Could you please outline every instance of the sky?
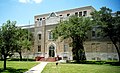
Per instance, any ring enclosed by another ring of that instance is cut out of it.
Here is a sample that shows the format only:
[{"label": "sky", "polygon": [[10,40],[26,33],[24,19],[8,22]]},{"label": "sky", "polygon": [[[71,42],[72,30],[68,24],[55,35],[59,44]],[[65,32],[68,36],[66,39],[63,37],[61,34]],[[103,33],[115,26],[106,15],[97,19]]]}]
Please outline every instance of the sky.
[{"label": "sky", "polygon": [[60,11],[70,9],[81,7],[89,6],[93,6],[96,10],[98,10],[102,7],[105,6],[113,10],[113,12],[120,11],[120,1],[118,0],[0,0],[0,26],[8,20],[15,21],[17,21],[17,24],[15,24],[19,26],[28,25],[30,22],[30,24],[34,24],[34,16],[37,15],[48,13]]}]

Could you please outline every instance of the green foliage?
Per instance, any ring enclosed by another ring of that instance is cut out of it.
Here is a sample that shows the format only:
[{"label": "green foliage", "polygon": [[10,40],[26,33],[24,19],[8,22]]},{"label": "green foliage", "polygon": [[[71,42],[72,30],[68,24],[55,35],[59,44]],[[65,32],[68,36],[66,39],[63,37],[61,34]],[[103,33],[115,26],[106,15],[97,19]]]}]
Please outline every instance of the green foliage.
[{"label": "green foliage", "polygon": [[4,69],[6,69],[6,57],[10,54],[14,52],[14,48],[16,45],[15,39],[13,39],[17,36],[15,36],[16,32],[16,25],[15,27],[16,22],[14,21],[15,22],[11,22],[9,19],[5,24],[4,22],[0,30],[0,51],[3,56],[4,60]]},{"label": "green foliage", "polygon": [[32,43],[32,33],[26,29],[24,29],[18,28],[17,31],[16,36],[17,38],[16,43],[18,44],[16,50],[18,52],[22,50],[23,49],[25,49],[30,50]]},{"label": "green foliage", "polygon": [[119,43],[120,45],[120,29],[119,31],[120,27],[120,15],[119,11],[113,14],[115,15],[113,16],[112,10],[108,8],[104,7],[103,7],[99,10],[101,11],[96,11],[92,13],[90,14],[92,14],[92,18],[94,22],[96,25],[97,26],[99,26],[100,27],[102,31],[101,31],[104,35],[103,36],[108,38],[109,36],[109,38],[112,42],[116,48],[117,51],[119,56],[119,63],[120,61],[120,48],[118,44]]},{"label": "green foliage", "polygon": [[[20,59],[18,58],[13,58],[11,59],[6,60],[8,61],[20,61]],[[22,61],[35,61],[35,59],[32,59],[22,58]]]},{"label": "green foliage", "polygon": [[18,52],[20,56],[20,60],[22,61],[22,50],[30,50],[32,45],[32,34],[29,30],[28,32],[28,29],[25,29],[17,28],[16,37],[16,43],[15,52]]},{"label": "green foliage", "polygon": [[87,38],[87,31],[91,29],[92,25],[92,22],[90,18],[84,17],[79,17],[72,15],[74,16],[70,16],[68,20],[62,21],[58,24],[58,26],[54,29],[53,29],[52,33],[53,31],[53,37],[54,39],[58,39],[59,36],[61,39],[61,40],[68,39],[66,38],[72,39],[71,46],[74,48],[72,49],[74,58],[75,59],[78,61],[81,60],[85,60],[86,59],[85,55],[84,46],[83,48],[83,43]]},{"label": "green foliage", "polygon": [[29,50],[30,50],[31,44],[32,44],[31,39],[31,35],[30,37],[31,33],[24,29],[19,28],[15,26],[16,22],[15,21],[11,22],[9,19],[6,23],[3,23],[2,27],[0,29],[0,52],[2,56],[3,54],[4,64],[4,69],[6,69],[6,62],[7,56],[12,56],[13,53],[17,51],[20,55],[21,59],[22,58],[21,53],[23,49],[22,48]]},{"label": "green foliage", "polygon": [[92,23],[90,19],[90,18],[81,17],[71,16],[68,20],[62,21],[58,24],[58,25],[53,31],[54,40],[55,39],[59,39],[57,38],[61,36],[62,39],[71,38],[77,35],[78,35],[82,38],[84,39],[82,40],[85,40],[87,36],[86,37],[87,31],[91,29],[91,25]]},{"label": "green foliage", "polygon": [[16,22],[11,22],[9,19],[6,24],[5,22],[1,28],[0,33],[0,49],[2,54],[7,56],[9,54],[7,53],[13,52],[13,48],[15,45],[15,41],[14,41],[16,29],[16,25],[15,27]]}]

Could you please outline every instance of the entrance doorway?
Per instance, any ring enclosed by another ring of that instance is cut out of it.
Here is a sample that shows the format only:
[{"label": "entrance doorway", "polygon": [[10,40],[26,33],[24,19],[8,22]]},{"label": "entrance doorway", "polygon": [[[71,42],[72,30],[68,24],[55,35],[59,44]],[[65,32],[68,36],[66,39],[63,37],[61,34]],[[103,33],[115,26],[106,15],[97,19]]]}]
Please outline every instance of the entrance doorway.
[{"label": "entrance doorway", "polygon": [[55,48],[52,44],[49,48],[49,57],[54,57],[55,55],[55,50],[54,52]]}]

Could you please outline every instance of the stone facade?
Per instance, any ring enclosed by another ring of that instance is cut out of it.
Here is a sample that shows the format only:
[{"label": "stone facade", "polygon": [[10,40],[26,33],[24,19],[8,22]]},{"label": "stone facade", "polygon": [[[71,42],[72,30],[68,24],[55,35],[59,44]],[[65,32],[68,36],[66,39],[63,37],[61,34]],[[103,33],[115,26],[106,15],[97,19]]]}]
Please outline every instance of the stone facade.
[{"label": "stone facade", "polygon": [[[31,26],[34,26],[30,28],[34,29],[33,30],[34,36],[34,48],[30,51],[33,51],[30,53],[34,55],[31,56],[35,57],[38,56],[47,58],[50,57],[56,57],[58,56],[65,60],[72,60],[72,47],[69,46],[69,41],[72,41],[68,39],[63,41],[62,41],[59,39],[55,41],[53,41],[52,37],[51,30],[57,26],[57,22],[58,24],[61,20],[65,20],[68,19],[70,15],[77,15],[78,17],[80,16],[89,17],[91,16],[90,13],[96,10],[91,6],[85,6],[87,7],[83,7],[72,9],[61,11],[55,12],[39,15],[34,16],[34,18],[35,24]],[[97,27],[94,27],[96,28],[91,31],[89,31],[90,33],[88,35],[88,39],[84,42],[84,46],[86,53],[87,60],[118,60],[118,56],[115,48],[111,41],[109,39],[100,37],[98,33],[96,33]]]}]

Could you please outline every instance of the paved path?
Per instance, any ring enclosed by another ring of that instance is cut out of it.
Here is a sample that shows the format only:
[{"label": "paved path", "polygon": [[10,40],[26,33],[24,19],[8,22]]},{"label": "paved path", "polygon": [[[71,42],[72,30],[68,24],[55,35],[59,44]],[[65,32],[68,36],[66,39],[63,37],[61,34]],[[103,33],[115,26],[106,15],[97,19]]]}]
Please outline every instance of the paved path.
[{"label": "paved path", "polygon": [[41,62],[41,63],[37,65],[30,69],[26,72],[24,73],[41,73],[44,68],[47,64],[49,62]]}]

